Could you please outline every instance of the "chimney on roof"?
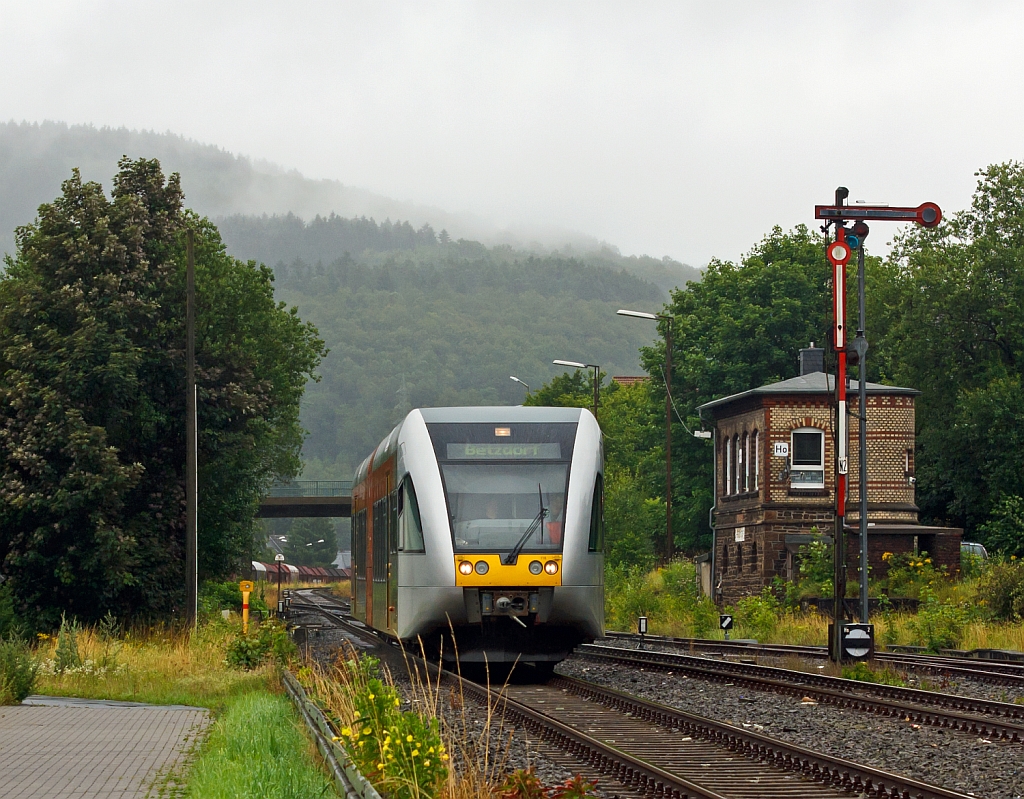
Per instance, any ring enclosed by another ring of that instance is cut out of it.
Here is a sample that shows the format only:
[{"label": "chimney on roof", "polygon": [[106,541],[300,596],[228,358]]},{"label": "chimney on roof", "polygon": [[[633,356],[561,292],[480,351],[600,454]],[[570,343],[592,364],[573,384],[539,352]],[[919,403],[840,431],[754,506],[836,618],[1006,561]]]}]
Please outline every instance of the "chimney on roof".
[{"label": "chimney on roof", "polygon": [[824,372],[824,350],[821,348],[816,348],[812,340],[809,347],[800,349],[799,354],[800,376],[804,376],[816,372]]}]

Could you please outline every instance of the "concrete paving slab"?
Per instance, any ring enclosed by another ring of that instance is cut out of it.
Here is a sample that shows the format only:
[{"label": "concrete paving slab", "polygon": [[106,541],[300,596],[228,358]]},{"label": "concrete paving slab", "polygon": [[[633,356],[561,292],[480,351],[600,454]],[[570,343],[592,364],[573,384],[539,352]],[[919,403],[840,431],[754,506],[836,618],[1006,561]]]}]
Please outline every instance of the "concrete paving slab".
[{"label": "concrete paving slab", "polygon": [[53,797],[71,797],[75,799],[145,799],[156,781],[176,771],[211,722],[208,711],[200,708],[34,696],[31,704],[0,707],[0,797],[17,797],[21,799],[49,799]]}]

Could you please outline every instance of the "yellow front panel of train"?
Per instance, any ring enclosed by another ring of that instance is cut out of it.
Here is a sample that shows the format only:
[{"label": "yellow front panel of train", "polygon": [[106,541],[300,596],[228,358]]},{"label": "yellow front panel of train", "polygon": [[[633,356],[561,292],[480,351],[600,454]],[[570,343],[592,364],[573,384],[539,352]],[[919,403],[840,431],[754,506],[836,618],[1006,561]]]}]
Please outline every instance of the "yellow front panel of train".
[{"label": "yellow front panel of train", "polygon": [[560,586],[562,575],[562,554],[519,554],[516,565],[506,565],[501,562],[502,555],[494,554],[455,555],[456,585],[469,587]]}]

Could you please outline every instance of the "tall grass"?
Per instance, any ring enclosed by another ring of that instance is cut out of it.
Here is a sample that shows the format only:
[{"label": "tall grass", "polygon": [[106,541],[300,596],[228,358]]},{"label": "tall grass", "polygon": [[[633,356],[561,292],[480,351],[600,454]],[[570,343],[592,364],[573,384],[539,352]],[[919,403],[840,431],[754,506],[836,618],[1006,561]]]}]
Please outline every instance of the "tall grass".
[{"label": "tall grass", "polygon": [[320,796],[335,799],[338,795],[328,777],[315,765],[317,756],[287,698],[258,692],[235,699],[215,725],[189,775],[187,796],[199,799],[315,799]]},{"label": "tall grass", "polygon": [[191,632],[163,627],[132,630],[122,635],[97,627],[82,628],[74,633],[79,665],[60,668],[57,637],[41,636],[36,651],[41,663],[35,691],[50,695],[146,702],[158,704],[183,704],[223,710],[230,699],[260,689],[280,690],[274,665],[266,665],[252,671],[242,671],[227,667],[225,656],[229,640],[238,627],[216,619]]},{"label": "tall grass", "polygon": [[[807,645],[826,645],[829,618],[813,610],[805,612],[786,606],[776,596],[793,593],[786,589],[766,589],[759,595],[744,598],[732,606],[718,608],[707,599],[697,597],[693,564],[683,560],[649,571],[638,569],[609,569],[606,573],[606,620],[610,630],[634,631],[639,615],[647,616],[649,632],[672,636],[720,639],[724,636],[717,625],[719,612],[732,612],[736,621],[731,638],[753,638],[762,642]],[[1024,626],[1019,620],[1001,621],[991,606],[1002,608],[1024,592],[1024,567],[1013,562],[986,564],[979,573],[956,581],[930,568],[927,564],[914,566],[913,582],[904,574],[905,588],[921,599],[919,613],[900,613],[885,609],[872,615],[876,641],[880,646],[909,645],[933,648],[991,648],[1024,651]]]}]

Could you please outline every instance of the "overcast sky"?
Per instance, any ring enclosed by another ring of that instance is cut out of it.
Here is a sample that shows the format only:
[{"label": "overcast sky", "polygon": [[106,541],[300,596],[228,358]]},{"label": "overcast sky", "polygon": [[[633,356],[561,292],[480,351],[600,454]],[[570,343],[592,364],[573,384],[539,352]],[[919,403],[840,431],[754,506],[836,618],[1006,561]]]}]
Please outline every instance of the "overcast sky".
[{"label": "overcast sky", "polygon": [[[854,197],[905,205],[936,200],[947,212],[968,205],[979,166],[1021,157],[1024,132],[1024,2],[853,2],[466,2],[193,2],[0,0],[0,118],[18,121],[51,120],[171,131],[236,152],[395,197],[473,213],[507,225],[553,224],[595,235],[632,254],[668,255],[699,266],[713,256],[735,259],[774,225],[813,224],[813,204],[829,201],[836,185],[846,184]],[[889,237],[879,224],[873,240]]]}]

